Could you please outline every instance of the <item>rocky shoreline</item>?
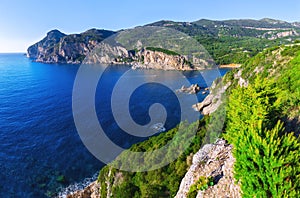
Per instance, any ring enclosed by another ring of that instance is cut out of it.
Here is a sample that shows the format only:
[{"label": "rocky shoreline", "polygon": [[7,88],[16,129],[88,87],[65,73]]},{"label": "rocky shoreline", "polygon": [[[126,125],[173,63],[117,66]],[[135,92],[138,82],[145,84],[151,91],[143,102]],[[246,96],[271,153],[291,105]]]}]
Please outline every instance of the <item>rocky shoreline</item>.
[{"label": "rocky shoreline", "polygon": [[[186,198],[189,192],[192,185],[202,176],[208,177],[212,177],[214,181],[214,185],[210,187],[206,190],[197,192],[197,197],[232,197],[238,198],[241,197],[241,192],[239,184],[235,183],[233,172],[233,167],[235,160],[232,154],[232,145],[226,143],[226,141],[222,139],[218,139],[215,143],[211,144],[206,144],[193,156],[192,163],[186,174],[182,180],[180,186],[176,195],[176,198]],[[61,198],[101,198],[101,187],[97,180],[92,183],[82,190],[79,190],[63,196],[58,196]]]},{"label": "rocky shoreline", "polygon": [[208,96],[201,102],[194,105],[192,107],[195,111],[199,111],[200,112],[204,115],[209,115],[216,111],[222,103],[223,102],[222,99],[223,95],[227,89],[230,85],[230,83],[223,85],[222,81],[214,81],[210,89],[212,90]]},{"label": "rocky shoreline", "polygon": [[[208,197],[215,194],[222,195],[234,195],[234,197],[240,197],[239,190],[240,192],[239,186],[234,184],[232,168],[234,161],[231,151],[233,146],[226,144],[225,140],[219,140],[214,144],[208,144],[203,146],[193,157],[193,164],[182,181],[176,197],[179,198],[185,198],[190,187],[199,177],[200,173],[209,176],[214,176],[215,179],[218,180],[218,184],[209,189],[204,194],[201,190],[198,194],[198,197]],[[205,115],[209,115],[216,111],[222,103],[222,98],[224,93],[231,84],[229,83],[223,85],[223,79],[218,79],[213,82],[210,88],[203,88],[205,90],[210,92],[202,102],[193,105],[193,108]],[[67,195],[62,197],[71,198],[99,198],[101,188],[98,182],[94,181],[84,189],[71,192]],[[198,93],[201,89],[201,88],[198,84],[194,84],[189,87],[181,87],[177,92],[192,94]],[[218,186],[230,189],[230,192],[220,191]],[[210,172],[204,171],[197,173],[201,169],[206,170],[210,170]],[[211,162],[215,162],[212,167]],[[219,176],[215,174],[220,172]],[[221,173],[224,176],[219,177]],[[221,155],[221,160],[219,160]]]},{"label": "rocky shoreline", "polygon": [[[96,181],[94,181],[88,186],[82,190],[79,190],[65,196],[63,197],[68,198],[100,198],[100,186],[98,182]],[[63,198],[62,196],[61,198]]]}]

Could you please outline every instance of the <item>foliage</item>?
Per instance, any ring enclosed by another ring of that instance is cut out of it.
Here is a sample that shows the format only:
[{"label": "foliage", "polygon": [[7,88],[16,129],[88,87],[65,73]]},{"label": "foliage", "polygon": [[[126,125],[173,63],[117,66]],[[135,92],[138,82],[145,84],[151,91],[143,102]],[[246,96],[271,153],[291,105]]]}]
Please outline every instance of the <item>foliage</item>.
[{"label": "foliage", "polygon": [[299,196],[300,182],[300,156],[299,152],[300,148],[300,143],[293,133],[285,134],[282,122],[278,120],[281,107],[281,99],[278,93],[278,89],[272,81],[257,78],[254,83],[245,88],[238,88],[232,91],[229,101],[227,112],[227,125],[225,137],[234,147],[233,153],[236,159],[235,167],[235,178],[241,181],[241,187],[244,197],[295,197]]},{"label": "foliage", "polygon": [[[295,36],[290,38],[291,40],[284,38],[280,38],[272,40],[268,39],[279,32],[295,29],[300,30],[288,23],[274,23],[274,20],[270,19],[262,20],[237,20],[215,21],[203,19],[192,23],[165,21],[160,21],[148,25],[155,26],[159,26],[172,28],[178,31],[180,31],[196,39],[210,54],[217,64],[225,64],[236,63],[241,64],[265,49],[270,47],[277,46],[281,44],[289,44],[298,38]],[[269,30],[259,29],[260,28],[272,28],[273,30]],[[246,27],[254,27],[252,28],[244,28]],[[274,30],[275,28],[279,30]]]},{"label": "foliage", "polygon": [[[118,170],[107,166],[101,170],[98,179],[101,185],[101,195],[106,195],[106,189],[107,185],[106,181],[110,181],[114,184],[112,188],[112,193],[114,197],[174,197],[176,194],[179,187],[180,183],[186,172],[189,164],[187,158],[192,153],[196,153],[200,149],[201,143],[206,131],[205,129],[206,123],[209,119],[208,116],[200,121],[190,125],[189,128],[197,127],[198,131],[193,139],[191,144],[184,153],[179,156],[175,161],[164,167],[153,171],[132,173]],[[164,145],[172,139],[177,132],[177,127],[167,132],[159,134],[158,136],[154,136],[145,141],[132,146],[131,151],[149,151],[154,150]],[[113,181],[116,175],[122,175],[121,181]],[[125,153],[120,156],[128,157]]]},{"label": "foliage", "polygon": [[[217,114],[206,117],[197,124],[190,125],[199,129],[190,146],[177,160],[165,167],[154,171],[133,173],[116,170],[107,166],[100,171],[99,178],[101,185],[102,196],[106,196],[107,190],[107,180],[112,184],[112,196],[117,197],[171,197],[175,196],[181,180],[190,164],[191,154],[196,153],[199,149],[203,140],[207,142],[214,141],[216,134],[203,138],[207,130],[208,124],[215,120],[211,126],[212,132],[219,130],[218,126],[224,121],[217,116],[221,113],[226,113],[226,131],[223,135],[234,147],[233,153],[236,159],[234,170],[236,179],[240,181],[244,197],[299,197],[300,181],[300,145],[299,141],[287,126],[287,120],[297,118],[300,113],[300,46],[294,46],[279,46],[267,49],[248,60],[242,67],[243,71],[242,78],[249,80],[249,86],[245,88],[239,87],[235,78],[236,70],[226,74],[225,82],[231,82],[231,87],[227,93],[229,102],[227,106],[221,106]],[[174,138],[177,128],[150,138],[146,141],[132,146],[131,151],[150,151],[161,147]],[[203,189],[203,177],[199,184],[194,184],[188,196],[195,197],[198,190]],[[257,68],[262,68],[261,72],[254,72]],[[125,152],[124,157],[127,157]]]},{"label": "foliage", "polygon": [[152,51],[161,52],[168,55],[173,55],[174,56],[179,55],[179,54],[173,51],[166,49],[155,47],[146,47],[146,49]]},{"label": "foliage", "polygon": [[197,194],[197,193],[199,190],[203,191],[207,190],[209,186],[213,186],[214,184],[213,177],[210,177],[200,176],[198,180],[191,186],[187,196],[189,198],[195,198]]}]

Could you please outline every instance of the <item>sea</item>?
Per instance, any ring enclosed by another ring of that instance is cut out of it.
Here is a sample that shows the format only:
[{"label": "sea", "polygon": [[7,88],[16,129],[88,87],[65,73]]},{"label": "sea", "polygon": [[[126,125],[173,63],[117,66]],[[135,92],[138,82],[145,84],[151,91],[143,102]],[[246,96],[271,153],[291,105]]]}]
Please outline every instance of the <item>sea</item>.
[{"label": "sea", "polygon": [[[81,139],[75,124],[73,105],[74,83],[82,65],[47,64],[34,62],[21,53],[0,54],[0,193],[0,197],[53,197],[85,187],[88,183],[96,178],[99,171],[105,164],[90,152]],[[208,93],[203,93],[205,87],[209,87],[215,78],[222,76],[230,69],[219,69],[184,72],[149,70],[131,70],[129,66],[123,65],[101,66],[92,65],[91,75],[96,74],[100,76],[93,99],[98,120],[109,138],[116,144],[125,149],[138,142],[145,140],[150,137],[138,137],[124,133],[115,120],[111,108],[111,99],[116,85],[122,78],[121,89],[123,94],[132,91],[130,86],[140,81],[133,80],[141,78],[146,82],[154,80],[169,84],[171,87],[161,86],[157,83],[148,83],[141,86],[133,92],[128,102],[130,114],[135,122],[141,125],[146,124],[151,120],[148,112],[151,104],[158,103],[163,105],[167,113],[167,118],[163,128],[167,130],[173,128],[182,120],[181,115],[182,110],[178,104],[179,99],[189,104],[190,98],[196,98],[200,103]],[[196,96],[188,94],[175,92],[182,87],[181,79],[185,79],[192,84],[197,83],[203,89]],[[86,82],[89,82],[89,76],[85,74]],[[116,95],[120,101],[124,95]],[[191,106],[184,106],[188,109],[192,110]]]}]

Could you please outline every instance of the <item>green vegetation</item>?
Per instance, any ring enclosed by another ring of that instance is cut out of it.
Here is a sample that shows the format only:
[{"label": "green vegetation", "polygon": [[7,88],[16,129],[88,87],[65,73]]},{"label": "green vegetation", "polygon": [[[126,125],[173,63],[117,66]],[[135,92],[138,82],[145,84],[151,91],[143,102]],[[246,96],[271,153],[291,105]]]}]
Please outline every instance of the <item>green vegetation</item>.
[{"label": "green vegetation", "polygon": [[[106,196],[107,190],[107,183],[104,182],[108,180],[112,184],[112,193],[114,197],[174,197],[176,194],[180,184],[181,180],[184,176],[191,162],[192,154],[197,152],[200,148],[202,140],[206,132],[205,126],[209,119],[208,117],[198,122],[191,124],[186,130],[193,130],[196,126],[198,129],[196,135],[193,139],[191,144],[185,152],[177,159],[175,161],[164,167],[153,171],[132,173],[118,170],[107,166],[101,170],[98,179],[102,187],[101,195]],[[173,139],[178,129],[176,128],[169,131],[150,138],[148,140],[135,145],[130,149],[133,151],[147,151],[154,150],[164,145],[168,142]],[[124,157],[127,157],[126,152]],[[110,171],[112,173],[108,176]]]},{"label": "green vegetation", "polygon": [[[300,102],[299,98],[300,90],[300,51],[298,46],[288,47],[282,47],[278,48],[274,48],[267,51],[250,60],[245,68],[248,71],[243,73],[251,82],[247,88],[234,87],[231,92],[227,109],[226,130],[225,138],[235,147],[233,153],[236,159],[235,168],[235,176],[237,180],[241,181],[241,188],[243,193],[243,197],[299,197],[300,193],[300,143],[298,139],[291,130],[297,130],[297,126],[284,128],[284,122],[287,126],[291,120],[298,119],[300,112]],[[252,77],[250,71],[261,64],[265,65],[264,70]],[[278,62],[274,65],[273,55],[277,57]],[[274,72],[270,76],[270,71]]]},{"label": "green vegetation", "polygon": [[[280,32],[292,30],[300,31],[300,30],[287,22],[273,23],[278,21],[270,19],[258,20],[237,20],[215,21],[203,19],[192,23],[165,21],[160,21],[149,25],[158,26],[164,26],[175,29],[184,33],[196,39],[210,54],[217,64],[225,64],[236,63],[241,64],[250,58],[263,51],[264,49],[282,44],[290,44],[299,39],[299,36],[294,36],[282,38],[278,38],[271,40],[270,38]],[[273,30],[267,30],[264,28],[270,28]],[[247,27],[253,27],[251,28],[245,28]]]},{"label": "green vegetation", "polygon": [[91,30],[87,30],[87,31],[80,34],[74,34],[68,35],[63,38],[63,42],[70,44],[79,43],[87,43],[91,41],[95,41],[100,42],[112,35],[114,34],[114,32],[106,30],[89,29]]},{"label": "green vegetation", "polygon": [[194,198],[196,197],[199,190],[203,191],[208,189],[209,186],[213,186],[214,184],[213,178],[211,177],[200,176],[198,180],[198,181],[195,182],[190,188],[189,192],[187,196],[189,198]]},{"label": "green vegetation", "polygon": [[179,54],[173,51],[161,48],[153,47],[146,47],[146,49],[152,51],[161,52],[168,55],[173,55],[174,56],[179,55]]},{"label": "green vegetation", "polygon": [[196,38],[205,48],[210,54],[212,56],[216,63],[221,65],[223,64],[238,63],[243,63],[251,57],[255,56],[257,54],[262,51],[266,48],[279,45],[283,41],[279,40],[275,40],[271,41],[267,39],[262,38],[248,37],[235,37],[229,36],[213,37],[209,37],[197,36]]},{"label": "green vegetation", "polygon": [[[154,171],[133,173],[117,170],[108,166],[101,170],[98,179],[102,187],[101,192],[102,196],[106,196],[107,192],[108,180],[113,197],[174,197],[181,181],[191,163],[192,155],[198,151],[203,141],[212,143],[218,136],[218,126],[223,122],[221,114],[226,114],[224,133],[221,135],[234,146],[233,153],[236,159],[234,170],[236,179],[240,182],[243,197],[300,197],[300,142],[294,133],[299,134],[300,96],[300,46],[294,45],[292,46],[277,46],[262,51],[252,58],[248,59],[242,67],[242,77],[250,82],[247,87],[240,87],[235,76],[238,70],[232,70],[223,79],[224,83],[230,81],[231,85],[223,99],[228,100],[228,104],[222,106],[218,109],[218,113],[186,127],[186,138],[191,130],[198,127],[197,134],[192,140],[191,146],[176,160],[167,166]],[[150,138],[146,141],[132,146],[131,151],[149,151],[159,149],[174,138],[178,128],[169,131]],[[207,189],[213,183],[212,178],[201,177],[191,188],[188,197],[195,197],[198,191]],[[125,151],[120,157],[131,157]],[[204,136],[208,131],[211,135],[205,138]],[[175,139],[179,145],[181,139]],[[211,119],[216,121],[210,124]],[[210,126],[207,132],[208,122]]]},{"label": "green vegetation", "polygon": [[227,126],[225,138],[234,145],[234,156],[236,157],[235,170],[235,175],[238,180],[241,180],[241,186],[244,197],[294,197],[299,196],[300,182],[299,184],[300,170],[300,143],[293,133],[285,134],[283,124],[279,121],[275,121],[278,119],[280,111],[280,99],[277,95],[277,90],[266,82],[257,80],[255,84],[248,87],[235,89],[232,93],[229,101]]}]

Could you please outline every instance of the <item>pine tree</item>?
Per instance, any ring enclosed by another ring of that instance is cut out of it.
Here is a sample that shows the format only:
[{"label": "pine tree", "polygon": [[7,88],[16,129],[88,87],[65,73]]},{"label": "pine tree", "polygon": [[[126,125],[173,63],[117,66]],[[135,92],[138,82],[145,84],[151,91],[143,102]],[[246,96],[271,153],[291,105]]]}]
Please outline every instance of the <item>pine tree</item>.
[{"label": "pine tree", "polygon": [[243,197],[300,197],[300,145],[299,140],[295,137],[293,133],[285,134],[284,131],[283,123],[278,120],[280,109],[280,99],[278,96],[278,92],[273,82],[260,79],[257,79],[253,85],[250,85],[246,88],[239,88],[233,91],[230,97],[227,112],[227,125],[225,137],[234,147],[233,153],[236,159],[235,168],[235,177],[241,182],[241,186]]}]

